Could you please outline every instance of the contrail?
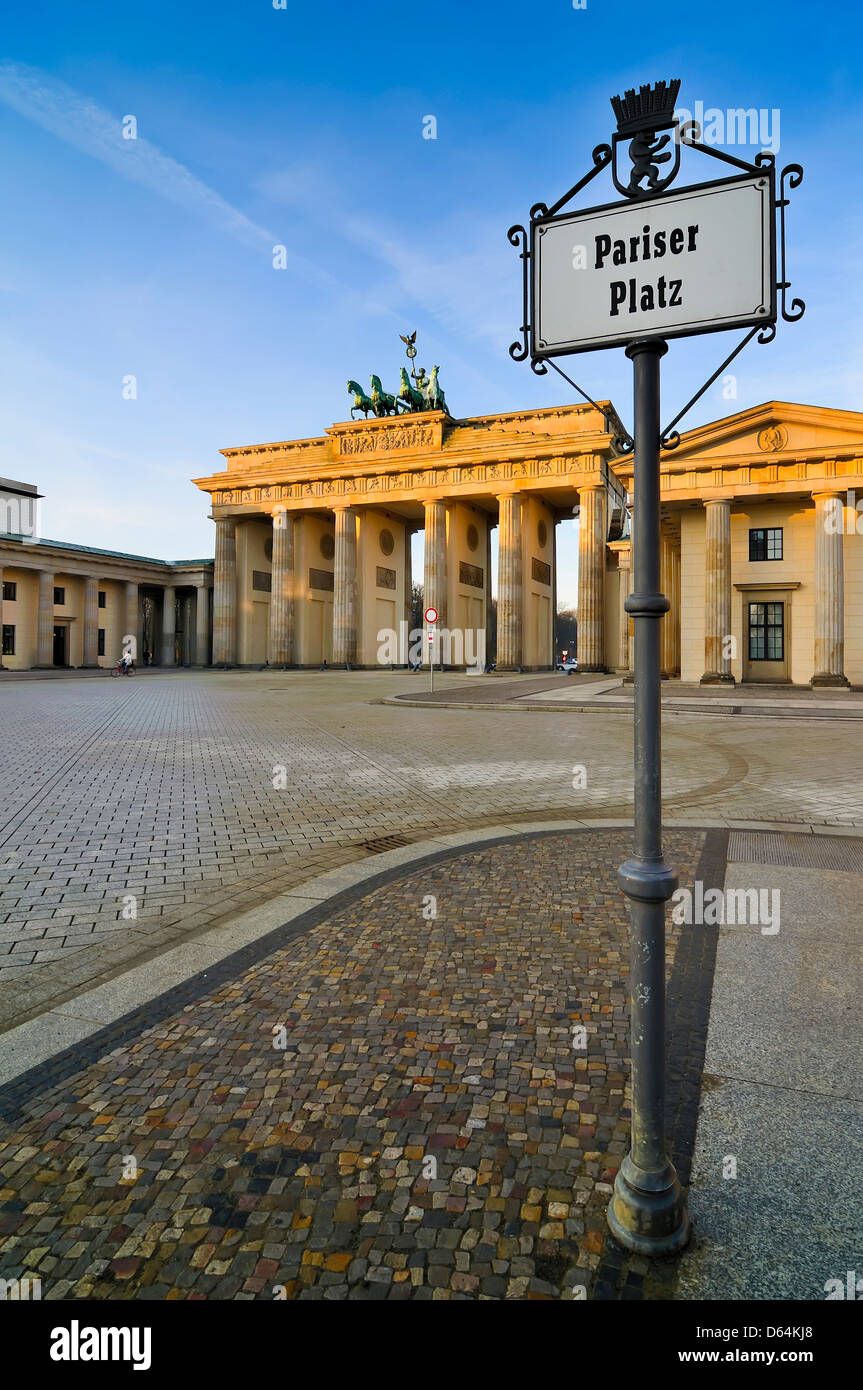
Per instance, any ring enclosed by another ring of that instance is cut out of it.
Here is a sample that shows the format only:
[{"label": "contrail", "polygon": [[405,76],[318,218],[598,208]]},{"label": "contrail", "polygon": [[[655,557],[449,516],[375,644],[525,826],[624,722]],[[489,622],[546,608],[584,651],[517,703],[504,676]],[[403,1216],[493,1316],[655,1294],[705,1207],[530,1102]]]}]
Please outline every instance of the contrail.
[{"label": "contrail", "polygon": [[105,163],[125,176],[191,212],[204,216],[241,240],[260,249],[264,244],[271,248],[278,239],[271,232],[252,221],[177,161],[166,155],[144,138],[124,139],[120,120],[60,82],[48,77],[37,69],[9,62],[0,63],[0,99],[32,121],[84,153]]},{"label": "contrail", "polygon": [[[210,222],[260,252],[265,246],[270,254],[280,238],[247,217],[178,162],[139,135],[136,139],[123,139],[121,118],[114,116],[63,83],[32,67],[8,61],[0,63],[0,100],[62,140],[195,215],[206,217]],[[303,255],[288,249],[286,253],[287,262],[300,276],[337,294],[343,306],[353,304],[360,312],[402,321],[387,304],[341,280]]]}]

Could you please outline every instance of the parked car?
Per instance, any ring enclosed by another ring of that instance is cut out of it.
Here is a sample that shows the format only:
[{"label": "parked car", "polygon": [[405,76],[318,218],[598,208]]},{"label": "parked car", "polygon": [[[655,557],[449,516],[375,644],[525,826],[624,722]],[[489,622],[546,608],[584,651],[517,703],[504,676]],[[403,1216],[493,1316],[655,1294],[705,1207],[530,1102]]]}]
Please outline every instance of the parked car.
[{"label": "parked car", "polygon": [[564,661],[557,661],[555,670],[570,674],[578,670],[578,662],[575,658]]}]

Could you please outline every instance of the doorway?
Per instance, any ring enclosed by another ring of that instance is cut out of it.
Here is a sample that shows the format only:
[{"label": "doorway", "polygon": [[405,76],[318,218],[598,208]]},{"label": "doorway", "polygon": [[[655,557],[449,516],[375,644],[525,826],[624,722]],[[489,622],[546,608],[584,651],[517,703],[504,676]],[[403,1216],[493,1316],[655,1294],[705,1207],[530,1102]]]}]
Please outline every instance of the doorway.
[{"label": "doorway", "polygon": [[786,598],[777,598],[775,594],[747,594],[744,603],[744,621],[745,643],[743,678],[745,682],[789,683],[790,655],[789,628],[790,604]]},{"label": "doorway", "polygon": [[53,666],[64,667],[68,666],[68,626],[64,624],[58,624],[53,627]]}]

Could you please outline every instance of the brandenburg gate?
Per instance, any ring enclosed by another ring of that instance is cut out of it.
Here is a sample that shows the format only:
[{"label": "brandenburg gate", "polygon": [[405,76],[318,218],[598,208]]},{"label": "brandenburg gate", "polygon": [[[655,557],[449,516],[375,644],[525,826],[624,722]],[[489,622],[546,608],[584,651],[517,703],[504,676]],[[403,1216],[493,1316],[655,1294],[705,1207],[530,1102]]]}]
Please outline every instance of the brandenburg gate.
[{"label": "brandenburg gate", "polygon": [[382,634],[399,632],[411,620],[411,534],[423,527],[425,534],[424,603],[439,610],[439,626],[453,634],[487,630],[491,597],[491,530],[499,527],[497,669],[545,670],[554,663],[556,524],[579,513],[578,652],[581,670],[606,670],[605,595],[608,564],[624,566],[629,558],[607,547],[625,514],[626,490],[613,471],[617,419],[611,406],[575,405],[453,420],[443,409],[333,424],[322,437],[225,449],[226,471],[194,481],[211,496],[216,531],[213,665],[318,667],[323,663],[371,668],[393,661],[391,644],[382,657]]}]

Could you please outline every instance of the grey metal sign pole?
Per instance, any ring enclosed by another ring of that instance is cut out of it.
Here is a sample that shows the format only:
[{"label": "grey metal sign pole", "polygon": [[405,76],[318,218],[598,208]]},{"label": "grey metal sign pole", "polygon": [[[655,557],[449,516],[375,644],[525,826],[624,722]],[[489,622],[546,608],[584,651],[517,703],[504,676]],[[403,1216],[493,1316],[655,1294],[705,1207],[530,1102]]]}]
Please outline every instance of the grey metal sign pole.
[{"label": "grey metal sign pole", "polygon": [[679,884],[676,875],[663,859],[661,825],[661,698],[660,655],[661,619],[671,606],[660,590],[660,362],[668,343],[656,338],[632,342],[626,349],[634,368],[635,467],[634,472],[633,590],[624,607],[634,620],[634,854],[618,870],[618,883],[629,900],[631,923],[631,1067],[632,1103],[631,1148],[618,1173],[607,1219],[613,1234],[627,1248],[650,1254],[673,1253],[687,1242],[690,1223],[680,1182],[665,1150],[665,905]]},{"label": "grey metal sign pole", "polygon": [[[632,1101],[631,1148],[618,1174],[607,1218],[613,1234],[625,1247],[650,1255],[670,1254],[684,1247],[690,1231],[685,1198],[665,1145],[665,913],[678,881],[661,854],[660,622],[670,605],[660,591],[660,449],[673,450],[681,441],[676,426],[749,342],[769,343],[775,337],[778,315],[792,323],[804,314],[804,301],[790,297],[785,244],[788,195],[804,178],[800,165],[787,165],[776,179],[774,154],[761,150],[752,163],[702,142],[699,123],[675,116],[679,79],[634,88],[610,100],[618,123],[610,141],[594,148],[591,168],[553,205],[532,205],[529,226],[513,225],[506,235],[522,261],[522,337],[510,345],[510,356],[542,376],[550,366],[604,417],[619,455],[634,453],[633,592],[625,604],[635,628],[634,853],[618,870],[618,883],[629,900],[631,924],[631,1039]],[[660,428],[660,364],[669,339],[733,328],[749,331],[665,429]],[[556,363],[553,357],[624,345],[634,370],[635,438]],[[722,162],[726,177],[668,192],[679,173],[682,148]],[[605,169],[623,201],[567,212],[563,209]]]}]

